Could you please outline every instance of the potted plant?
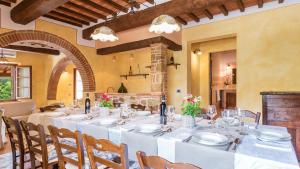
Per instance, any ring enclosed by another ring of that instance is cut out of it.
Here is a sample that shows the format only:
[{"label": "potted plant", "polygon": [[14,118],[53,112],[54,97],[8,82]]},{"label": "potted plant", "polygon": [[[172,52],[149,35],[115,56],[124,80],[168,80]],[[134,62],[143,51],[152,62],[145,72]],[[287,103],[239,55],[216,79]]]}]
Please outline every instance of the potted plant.
[{"label": "potted plant", "polygon": [[195,125],[195,117],[200,114],[201,114],[200,101],[201,103],[201,96],[195,97],[191,95],[187,95],[187,96],[183,98],[182,106],[183,122],[183,126],[189,128],[193,128]]},{"label": "potted plant", "polygon": [[109,113],[109,108],[112,108],[113,107],[113,103],[109,95],[105,93],[104,92],[101,96],[99,101],[100,113],[104,115],[108,115]]}]

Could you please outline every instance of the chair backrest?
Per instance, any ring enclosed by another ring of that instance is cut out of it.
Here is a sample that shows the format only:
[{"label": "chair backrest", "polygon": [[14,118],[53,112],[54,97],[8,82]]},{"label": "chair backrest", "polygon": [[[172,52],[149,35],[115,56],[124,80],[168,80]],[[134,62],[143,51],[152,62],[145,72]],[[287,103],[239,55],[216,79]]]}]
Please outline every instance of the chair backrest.
[{"label": "chair backrest", "polygon": [[145,156],[147,155],[143,152],[139,151],[135,154],[137,154],[137,158],[141,169],[147,169],[151,168],[158,169],[166,169],[170,168],[175,169],[202,169],[198,167],[191,164],[179,163],[173,163],[166,160],[158,156]]},{"label": "chair backrest", "polygon": [[24,147],[23,136],[21,128],[18,120],[14,119],[10,118],[12,117],[2,116],[3,120],[6,126],[6,128],[11,144],[12,151],[16,151],[17,149],[18,148],[21,153],[23,153],[25,152]]},{"label": "chair backrest", "polygon": [[144,106],[140,104],[131,104],[131,107],[132,109],[144,111],[146,107],[147,106]]},{"label": "chair backrest", "polygon": [[[65,163],[70,163],[70,164],[78,167],[78,169],[84,169],[84,152],[83,146],[82,137],[79,131],[77,131],[73,132],[67,129],[62,128],[60,129],[50,125],[48,128],[52,138],[53,142],[54,143],[58,159],[60,169],[65,169]],[[77,157],[76,159],[68,157],[63,152],[64,149],[68,152],[73,153],[78,156]]]},{"label": "chair backrest", "polygon": [[4,146],[4,144],[2,136],[2,124],[3,126],[2,121],[2,117],[4,113],[4,109],[1,109],[0,107],[0,148],[1,150]]},{"label": "chair backrest", "polygon": [[251,118],[255,120],[256,121],[254,122],[258,124],[260,120],[261,113],[259,112],[255,113],[249,110],[240,110],[244,113],[245,117]]},{"label": "chair backrest", "polygon": [[[128,145],[124,144],[117,145],[108,140],[102,139],[95,139],[94,137],[84,134],[83,136],[84,142],[88,156],[88,157],[90,161],[91,169],[97,169],[97,163],[104,165],[109,168],[118,169],[129,169],[129,164],[127,152],[127,146]],[[118,154],[120,158],[120,163],[112,159],[107,159],[99,157],[96,152],[101,152]]]},{"label": "chair backrest", "polygon": [[48,168],[48,156],[47,143],[45,131],[43,126],[39,124],[40,125],[36,125],[32,123],[28,123],[24,121],[22,121],[20,122],[24,132],[26,140],[30,153],[31,158],[31,162],[32,168],[35,168],[35,156],[38,155],[41,157],[42,157],[42,165],[44,169]]}]

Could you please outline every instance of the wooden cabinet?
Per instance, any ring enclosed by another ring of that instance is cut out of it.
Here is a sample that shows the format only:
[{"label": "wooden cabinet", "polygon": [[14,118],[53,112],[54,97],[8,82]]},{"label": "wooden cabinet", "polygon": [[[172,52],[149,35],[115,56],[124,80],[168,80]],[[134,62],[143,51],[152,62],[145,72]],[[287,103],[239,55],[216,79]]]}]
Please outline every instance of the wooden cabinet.
[{"label": "wooden cabinet", "polygon": [[234,109],[236,106],[236,90],[234,89],[223,89],[225,90],[220,90],[221,100],[221,108],[224,109]]},{"label": "wooden cabinet", "polygon": [[263,113],[263,124],[268,125],[273,125],[287,127],[290,134],[291,134],[293,138],[293,142],[297,155],[299,161],[300,157],[300,92],[261,92],[262,97]]}]

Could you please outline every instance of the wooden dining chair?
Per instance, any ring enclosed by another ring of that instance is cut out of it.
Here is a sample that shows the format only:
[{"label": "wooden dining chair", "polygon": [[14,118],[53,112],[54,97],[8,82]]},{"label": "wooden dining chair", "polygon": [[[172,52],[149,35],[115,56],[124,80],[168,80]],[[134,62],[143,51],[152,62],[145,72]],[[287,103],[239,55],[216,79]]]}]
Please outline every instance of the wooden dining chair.
[{"label": "wooden dining chair", "polygon": [[73,132],[67,129],[62,128],[60,129],[56,127],[50,125],[48,128],[55,146],[56,152],[57,153],[59,169],[63,169],[68,168],[67,165],[71,168],[73,168],[84,169],[85,165],[84,155],[84,151],[83,146],[82,137],[79,131],[77,131]]},{"label": "wooden dining chair", "polygon": [[245,117],[254,119],[256,124],[259,124],[261,113],[259,112],[255,113],[249,110],[240,110],[244,113]]},{"label": "wooden dining chair", "polygon": [[202,169],[198,167],[191,164],[181,163],[173,163],[158,156],[145,156],[147,155],[143,152],[139,151],[135,154],[137,154],[137,158],[141,169],[147,169],[151,168],[156,169]]},{"label": "wooden dining chair", "polygon": [[4,113],[4,110],[0,108],[0,150],[4,148],[4,143],[3,139],[5,138],[2,138],[2,133],[3,135],[2,131],[3,133],[2,129],[2,126],[5,124],[2,124],[2,117]]},{"label": "wooden dining chair", "polygon": [[[117,145],[108,140],[102,139],[95,139],[94,137],[84,134],[83,135],[83,139],[90,163],[91,169],[96,169],[100,166],[98,165],[103,165],[107,168],[120,169],[129,169],[129,165],[127,145],[123,144]],[[117,156],[121,160],[112,159],[108,159],[98,154],[97,156],[97,152],[102,153],[110,153],[117,154]]]},{"label": "wooden dining chair", "polygon": [[[11,146],[13,163],[13,169],[16,169],[18,165],[20,169],[24,169],[24,167],[25,163],[30,162],[30,158],[29,160],[25,160],[25,155],[29,154],[29,152],[27,148],[27,145],[24,144],[24,141],[22,132],[19,121],[15,119],[13,119],[9,117],[3,116],[3,120],[6,126],[6,128],[9,138]],[[19,158],[19,162],[17,162],[17,158]]]},{"label": "wooden dining chair", "polygon": [[140,104],[131,104],[131,108],[137,110],[144,111],[146,107],[147,106],[144,106]]},{"label": "wooden dining chair", "polygon": [[[42,169],[47,169],[50,167],[58,164],[58,161],[54,146],[49,138],[48,139],[45,133],[44,128],[42,125],[36,125],[32,123],[28,123],[24,121],[20,121],[21,125],[23,129],[27,143],[29,149],[31,162],[31,169],[39,168],[42,167]],[[36,160],[38,160],[41,164],[41,166],[36,166]]]}]

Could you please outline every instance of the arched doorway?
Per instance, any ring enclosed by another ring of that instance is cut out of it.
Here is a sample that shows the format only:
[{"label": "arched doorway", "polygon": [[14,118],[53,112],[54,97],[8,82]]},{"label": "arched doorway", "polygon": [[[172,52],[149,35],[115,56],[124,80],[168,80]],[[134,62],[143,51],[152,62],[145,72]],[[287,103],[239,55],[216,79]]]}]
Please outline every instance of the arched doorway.
[{"label": "arched doorway", "polygon": [[[95,80],[93,72],[88,62],[82,53],[72,44],[66,40],[56,35],[46,32],[34,30],[16,30],[18,31],[13,31],[1,34],[0,35],[0,47],[4,47],[17,42],[28,41],[33,42],[37,42],[41,44],[50,45],[56,49],[60,50],[62,52],[66,55],[64,62],[72,62],[76,66],[79,71],[83,81],[83,88],[84,92],[91,92],[95,91]],[[56,99],[56,89],[58,84],[57,76],[59,80],[59,78],[62,72],[56,71],[58,70],[54,68],[49,81],[48,88],[48,99]]]}]

